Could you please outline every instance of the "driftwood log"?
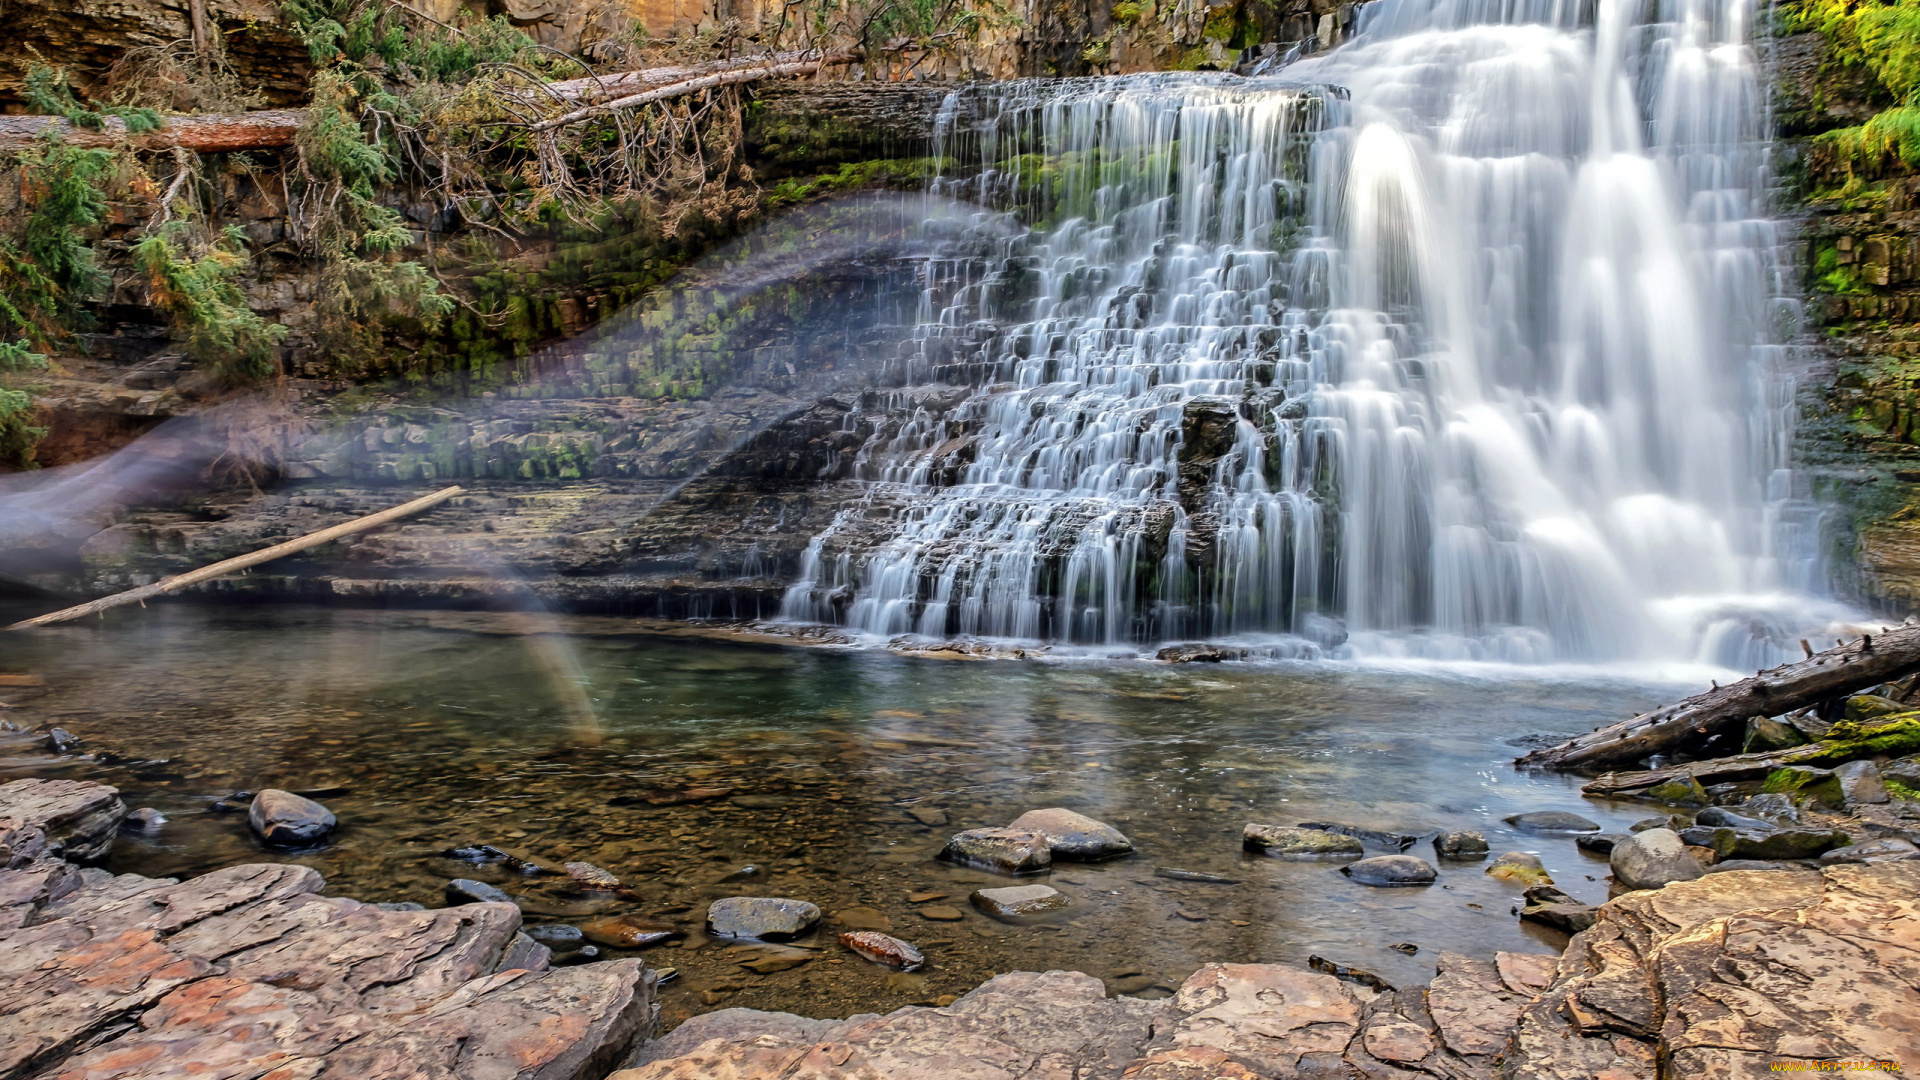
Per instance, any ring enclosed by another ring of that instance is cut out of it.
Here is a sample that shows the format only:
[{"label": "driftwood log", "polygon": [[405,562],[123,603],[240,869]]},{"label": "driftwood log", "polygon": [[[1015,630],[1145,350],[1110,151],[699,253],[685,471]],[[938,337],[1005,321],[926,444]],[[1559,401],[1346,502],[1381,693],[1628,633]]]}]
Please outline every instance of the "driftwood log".
[{"label": "driftwood log", "polygon": [[1781,715],[1920,671],[1920,625],[1904,626],[1855,639],[1797,662],[1774,668],[1517,758],[1517,766],[1566,770],[1601,770],[1631,765],[1686,741],[1740,729],[1749,717]]},{"label": "driftwood log", "polygon": [[[79,127],[53,116],[0,116],[0,151],[25,148],[51,130],[71,145],[86,148],[108,148],[126,145],[145,150],[181,149],[202,153],[271,149],[291,145],[307,115],[304,110],[280,109],[228,114],[200,114],[162,117],[162,127],[152,132],[130,133],[120,117],[105,117],[100,128]],[[545,84],[546,102],[592,103],[566,114],[533,124],[534,131],[551,130],[604,114],[719,87],[773,78],[812,74],[827,66],[851,62],[852,54],[777,53],[769,56],[736,58],[701,64],[653,68]],[[531,104],[533,94],[513,94],[514,99]]]},{"label": "driftwood log", "polygon": [[434,506],[464,491],[460,486],[451,486],[403,504],[308,534],[302,537],[130,590],[12,624],[5,630],[20,630],[66,621],[120,606],[152,599],[180,589],[278,559],[337,539],[367,531]]},{"label": "driftwood log", "polygon": [[1609,772],[1583,785],[1582,793],[1599,796],[1622,796],[1640,794],[1667,783],[1695,781],[1703,788],[1714,784],[1761,779],[1778,769],[1797,764],[1816,764],[1826,761],[1835,754],[1835,748],[1817,743],[1775,751],[1736,755],[1681,764],[1657,769]]}]

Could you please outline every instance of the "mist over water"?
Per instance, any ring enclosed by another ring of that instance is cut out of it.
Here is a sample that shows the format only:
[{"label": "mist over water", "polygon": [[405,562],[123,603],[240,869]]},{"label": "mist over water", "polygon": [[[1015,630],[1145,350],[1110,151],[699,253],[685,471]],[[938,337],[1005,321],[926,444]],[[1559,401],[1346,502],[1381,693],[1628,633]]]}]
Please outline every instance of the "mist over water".
[{"label": "mist over water", "polygon": [[1011,239],[940,236],[915,337],[924,377],[977,387],[965,404],[866,451],[861,466],[893,510],[879,528],[874,507],[857,507],[815,542],[784,614],[885,635],[973,635],[1102,643],[1263,636],[1299,654],[1627,663],[1666,659],[1752,668],[1842,610],[1823,601],[1813,507],[1796,497],[1790,468],[1793,386],[1784,344],[1799,318],[1768,210],[1768,124],[1748,0],[1500,4],[1382,0],[1364,7],[1352,43],[1261,77],[1156,75],[968,88],[949,101],[941,151],[957,163],[937,191],[987,204],[1027,225]]}]

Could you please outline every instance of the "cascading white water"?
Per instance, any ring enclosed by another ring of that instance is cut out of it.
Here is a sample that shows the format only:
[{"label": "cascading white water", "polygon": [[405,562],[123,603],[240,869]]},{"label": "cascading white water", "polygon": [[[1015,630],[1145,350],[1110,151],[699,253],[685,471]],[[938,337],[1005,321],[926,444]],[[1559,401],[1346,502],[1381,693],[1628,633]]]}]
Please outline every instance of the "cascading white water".
[{"label": "cascading white water", "polygon": [[1778,618],[1817,574],[1787,473],[1792,391],[1777,344],[1792,319],[1767,213],[1766,115],[1750,35],[1753,1],[1379,0],[1363,8],[1354,42],[1266,77],[1142,76],[975,90],[987,120],[951,124],[947,151],[978,166],[942,189],[1021,211],[1034,226],[983,257],[933,259],[917,346],[929,372],[977,390],[946,417],[922,417],[865,457],[877,498],[816,540],[786,613],[883,634],[978,635],[1108,642],[1259,633],[1293,634],[1356,651],[1519,660],[1689,658],[1745,665],[1769,653]]}]

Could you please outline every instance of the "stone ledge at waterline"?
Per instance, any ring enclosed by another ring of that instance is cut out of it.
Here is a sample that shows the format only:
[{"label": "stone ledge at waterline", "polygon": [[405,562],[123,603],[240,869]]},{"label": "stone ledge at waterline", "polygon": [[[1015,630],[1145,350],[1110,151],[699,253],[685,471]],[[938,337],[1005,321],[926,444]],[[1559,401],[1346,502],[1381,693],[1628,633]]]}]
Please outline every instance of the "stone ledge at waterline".
[{"label": "stone ledge at waterline", "polygon": [[653,974],[637,959],[547,970],[545,949],[520,934],[516,908],[481,902],[438,911],[394,911],[320,894],[321,878],[307,868],[268,863],[227,868],[183,882],[79,868],[62,856],[97,859],[125,810],[113,788],[87,782],[24,780],[0,785],[0,1080],[206,1076],[334,1080],[695,1080],[1007,1080],[1056,1076],[1087,1080],[1440,1077],[1527,1080],[1654,1080],[1658,1075],[1763,1076],[1773,1061],[1920,1060],[1920,861],[1836,866],[1820,871],[1727,872],[1625,895],[1603,906],[1562,957],[1501,953],[1489,961],[1441,953],[1431,985],[1382,990],[1279,964],[1205,964],[1166,1001],[1106,997],[1100,981],[1078,972],[1017,972],[996,977],[950,1005],[828,1021],[734,1008],[697,1017],[654,1040]]}]

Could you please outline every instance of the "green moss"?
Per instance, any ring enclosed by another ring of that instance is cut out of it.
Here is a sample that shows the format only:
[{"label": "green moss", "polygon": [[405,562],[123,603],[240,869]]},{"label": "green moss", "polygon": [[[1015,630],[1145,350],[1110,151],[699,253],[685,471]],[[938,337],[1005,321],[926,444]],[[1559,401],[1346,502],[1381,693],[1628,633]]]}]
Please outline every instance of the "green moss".
[{"label": "green moss", "polygon": [[1861,720],[1842,720],[1836,723],[1826,738],[1819,743],[1825,752],[1810,760],[1842,762],[1878,754],[1901,755],[1920,751],[1920,710]]},{"label": "green moss", "polygon": [[1910,801],[1920,801],[1920,788],[1914,788],[1896,779],[1883,779],[1884,785],[1889,795],[1896,799]]}]

